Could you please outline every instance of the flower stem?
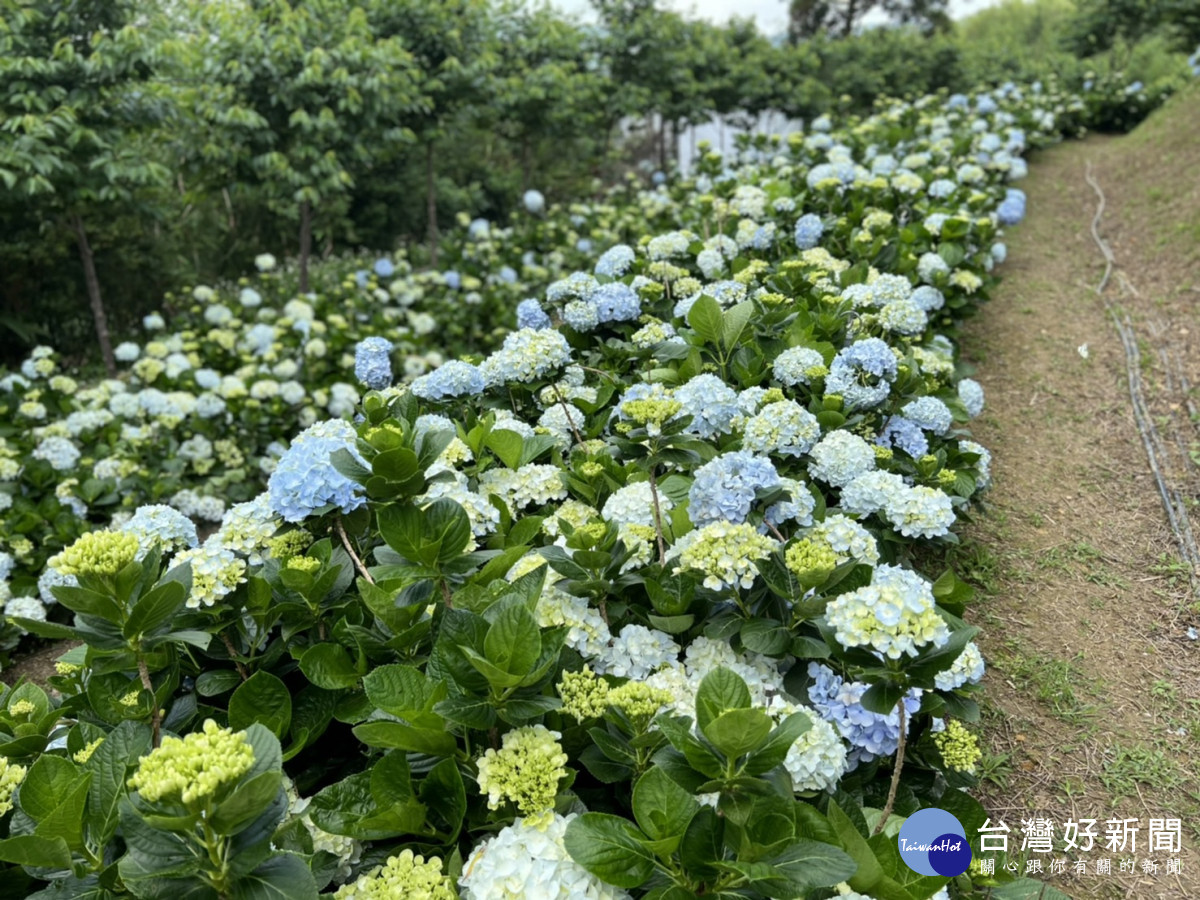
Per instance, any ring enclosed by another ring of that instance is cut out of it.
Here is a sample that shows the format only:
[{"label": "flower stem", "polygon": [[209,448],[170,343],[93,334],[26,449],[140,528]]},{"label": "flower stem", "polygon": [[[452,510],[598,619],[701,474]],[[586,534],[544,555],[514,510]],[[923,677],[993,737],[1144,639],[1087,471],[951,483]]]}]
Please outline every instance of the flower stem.
[{"label": "flower stem", "polygon": [[344,547],[354,563],[356,568],[362,577],[370,584],[375,584],[375,581],[366,568],[350,542],[345,530],[340,515],[335,521],[334,526]]},{"label": "flower stem", "polygon": [[150,693],[152,706],[151,720],[152,730],[152,747],[159,748],[161,740],[161,713],[150,677],[147,664],[144,658],[139,654],[137,660],[138,671],[143,688]]},{"label": "flower stem", "polygon": [[649,482],[653,504],[654,519],[660,565],[665,566],[666,562],[665,551],[665,545],[661,517],[661,510],[655,475],[655,466],[651,466],[649,470]]},{"label": "flower stem", "polygon": [[901,696],[897,706],[899,718],[898,743],[896,754],[896,758],[886,802],[880,819],[874,830],[873,834],[881,833],[892,812],[903,766],[906,743],[906,711],[904,705],[905,696]]}]

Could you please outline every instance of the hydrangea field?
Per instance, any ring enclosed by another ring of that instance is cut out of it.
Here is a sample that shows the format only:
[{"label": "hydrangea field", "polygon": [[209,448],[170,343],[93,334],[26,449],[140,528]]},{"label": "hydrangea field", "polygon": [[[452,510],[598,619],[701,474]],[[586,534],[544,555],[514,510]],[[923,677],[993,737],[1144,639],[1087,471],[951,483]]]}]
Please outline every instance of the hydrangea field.
[{"label": "hydrangea field", "polygon": [[508,222],[464,221],[445,242],[442,271],[416,271],[402,254],[326,261],[301,296],[291,264],[264,255],[240,283],[182,288],[117,347],[119,378],[80,381],[48,345],[0,381],[0,568],[7,649],[38,638],[69,641],[48,691],[27,681],[0,692],[0,880],[14,895],[41,898],[524,898],[850,898],[856,900],[1035,896],[1041,885],[973,869],[954,879],[919,875],[901,861],[895,836],[906,816],[927,805],[951,811],[973,835],[987,815],[971,794],[980,755],[975,695],[986,666],[964,617],[972,590],[937,561],[988,491],[990,454],[969,435],[986,399],[956,353],[957,326],[985,303],[1006,255],[1003,232],[1024,218],[1025,151],[1079,133],[1095,110],[1151,104],[1135,85],[1079,97],[1049,86],[1009,84],[991,92],[886,103],[868,118],[814,120],[803,133],[747,137],[735,158],[703,151],[689,177],[633,179],[589,200],[563,205],[530,190]]}]

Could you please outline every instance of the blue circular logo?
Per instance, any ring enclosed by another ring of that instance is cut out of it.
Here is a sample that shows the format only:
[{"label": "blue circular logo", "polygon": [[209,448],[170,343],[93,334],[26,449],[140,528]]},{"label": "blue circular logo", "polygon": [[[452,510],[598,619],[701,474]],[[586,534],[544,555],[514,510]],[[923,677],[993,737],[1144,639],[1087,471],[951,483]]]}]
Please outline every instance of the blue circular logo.
[{"label": "blue circular logo", "polygon": [[972,851],[964,828],[953,814],[937,808],[927,808],[919,810],[907,818],[901,827],[898,837],[898,844],[901,857],[910,868],[922,875],[955,877],[966,871],[972,859]]}]

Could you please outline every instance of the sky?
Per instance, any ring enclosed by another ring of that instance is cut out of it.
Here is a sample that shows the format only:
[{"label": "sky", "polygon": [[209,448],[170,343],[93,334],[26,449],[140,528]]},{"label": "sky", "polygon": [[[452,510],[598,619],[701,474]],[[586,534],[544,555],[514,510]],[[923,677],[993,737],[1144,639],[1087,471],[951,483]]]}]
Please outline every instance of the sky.
[{"label": "sky", "polygon": [[[665,0],[665,5],[685,13],[717,23],[723,23],[733,15],[744,16],[750,15],[755,18],[761,31],[769,37],[786,32],[788,0]],[[949,7],[952,18],[959,18],[995,4],[999,0],[950,0]],[[590,13],[589,0],[551,0],[553,5],[571,14]]]}]

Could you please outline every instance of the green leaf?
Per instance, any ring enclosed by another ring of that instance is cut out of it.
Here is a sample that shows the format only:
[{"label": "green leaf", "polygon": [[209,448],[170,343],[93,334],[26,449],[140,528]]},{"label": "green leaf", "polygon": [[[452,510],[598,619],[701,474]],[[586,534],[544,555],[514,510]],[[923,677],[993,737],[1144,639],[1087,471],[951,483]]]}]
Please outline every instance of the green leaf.
[{"label": "green leaf", "polygon": [[281,680],[268,672],[260,670],[237,688],[230,699],[228,713],[230,726],[239,731],[256,722],[265,726],[278,738],[286,734],[290,725],[292,713],[292,700],[290,692]]},{"label": "green leaf", "polygon": [[424,529],[428,541],[434,548],[433,562],[425,562],[430,566],[435,562],[445,563],[461,554],[471,539],[472,531],[469,517],[461,505],[453,500],[445,498],[437,500],[423,511]]},{"label": "green leaf", "polygon": [[344,647],[334,643],[320,643],[309,647],[300,658],[300,669],[311,682],[319,687],[331,690],[353,688],[357,686],[360,677]]},{"label": "green leaf", "polygon": [[363,686],[369,700],[378,708],[389,714],[414,724],[441,725],[441,718],[429,711],[436,697],[433,686],[422,672],[415,668],[396,664],[377,667],[363,678]]},{"label": "green leaf", "polygon": [[723,713],[709,723],[702,731],[707,739],[731,760],[758,749],[763,745],[772,730],[773,723],[769,715],[763,709],[732,709]]},{"label": "green leaf", "polygon": [[120,802],[127,794],[127,781],[142,756],[149,752],[151,744],[151,734],[149,726],[131,721],[124,721],[111,731],[94,751],[84,767],[93,775],[88,797],[88,821],[92,836],[101,844],[105,844],[114,834],[119,820]]},{"label": "green leaf", "polygon": [[797,739],[811,728],[811,719],[807,713],[799,712],[790,715],[772,730],[766,742],[754,752],[745,765],[744,773],[748,775],[757,775],[764,774],[782,763]]},{"label": "green leaf", "polygon": [[706,343],[717,346],[721,339],[723,331],[723,312],[717,301],[705,293],[693,304],[687,315],[688,324]]},{"label": "green leaf", "polygon": [[634,815],[639,826],[652,840],[660,841],[672,838],[681,839],[693,817],[701,807],[693,795],[675,782],[659,768],[655,767],[648,770],[638,781],[633,790],[632,805]]},{"label": "green leaf", "polygon": [[71,868],[72,855],[67,843],[62,837],[47,837],[28,834],[15,836],[0,841],[0,860],[18,865],[61,870]]},{"label": "green leaf", "polygon": [[389,547],[409,560],[415,562],[421,562],[421,551],[424,544],[423,531],[423,518],[419,508],[411,504],[388,504],[377,511],[377,521],[380,533]]},{"label": "green leaf", "polygon": [[891,682],[881,682],[872,685],[863,695],[860,701],[864,709],[883,716],[895,711],[901,699],[907,692],[904,688]]},{"label": "green leaf", "polygon": [[187,595],[183,585],[177,581],[164,581],[144,595],[133,607],[123,627],[124,636],[132,640],[138,639],[141,635],[152,633],[170,621],[184,605]]},{"label": "green leaf", "polygon": [[828,805],[827,817],[844,849],[858,867],[848,881],[852,888],[859,892],[868,893],[884,877],[884,873],[872,849],[851,820],[836,802],[831,799]]},{"label": "green leaf", "polygon": [[441,820],[452,841],[460,831],[467,811],[467,801],[465,787],[456,759],[445,759],[433,767],[421,783],[418,792],[419,799],[429,810],[431,816]]},{"label": "green leaf", "polygon": [[723,667],[719,667],[714,669],[705,676],[697,690],[696,701],[697,724],[701,730],[706,732],[707,726],[716,718],[727,710],[744,709],[751,707],[751,695],[743,679],[731,670]]},{"label": "green leaf", "polygon": [[515,470],[520,467],[520,461],[523,448],[523,440],[520,435],[515,432],[505,429],[499,429],[489,433],[485,442],[485,446],[494,453],[507,468]]},{"label": "green leaf", "polygon": [[300,857],[290,853],[281,853],[269,858],[250,873],[235,881],[230,890],[232,900],[318,900],[318,890],[309,868]]},{"label": "green leaf", "polygon": [[506,673],[522,676],[528,674],[537,661],[542,649],[541,632],[536,620],[520,597],[504,598],[489,609],[486,617],[492,621],[484,641],[484,654],[488,661]]},{"label": "green leaf", "polygon": [[449,756],[455,753],[458,746],[454,736],[444,730],[414,727],[403,723],[380,720],[360,724],[353,728],[354,735],[367,746],[383,749],[395,749],[435,756]]},{"label": "green leaf", "polygon": [[569,823],[564,839],[564,845],[574,861],[602,880],[617,887],[628,889],[639,887],[649,879],[655,870],[654,856],[641,844],[646,837],[634,824],[621,817],[600,813],[588,812]]},{"label": "green leaf", "polygon": [[838,848],[811,840],[800,839],[768,862],[779,878],[771,878],[794,896],[804,896],[814,889],[830,887],[846,880],[856,873],[856,861]]},{"label": "green leaf", "polygon": [[735,346],[755,313],[755,304],[748,300],[737,304],[724,312],[721,336],[721,342],[727,352]]},{"label": "green leaf", "polygon": [[237,787],[231,795],[220,803],[211,820],[213,829],[219,834],[228,836],[236,834],[248,826],[270,806],[280,791],[283,777],[279,771],[267,771],[246,780]]}]

